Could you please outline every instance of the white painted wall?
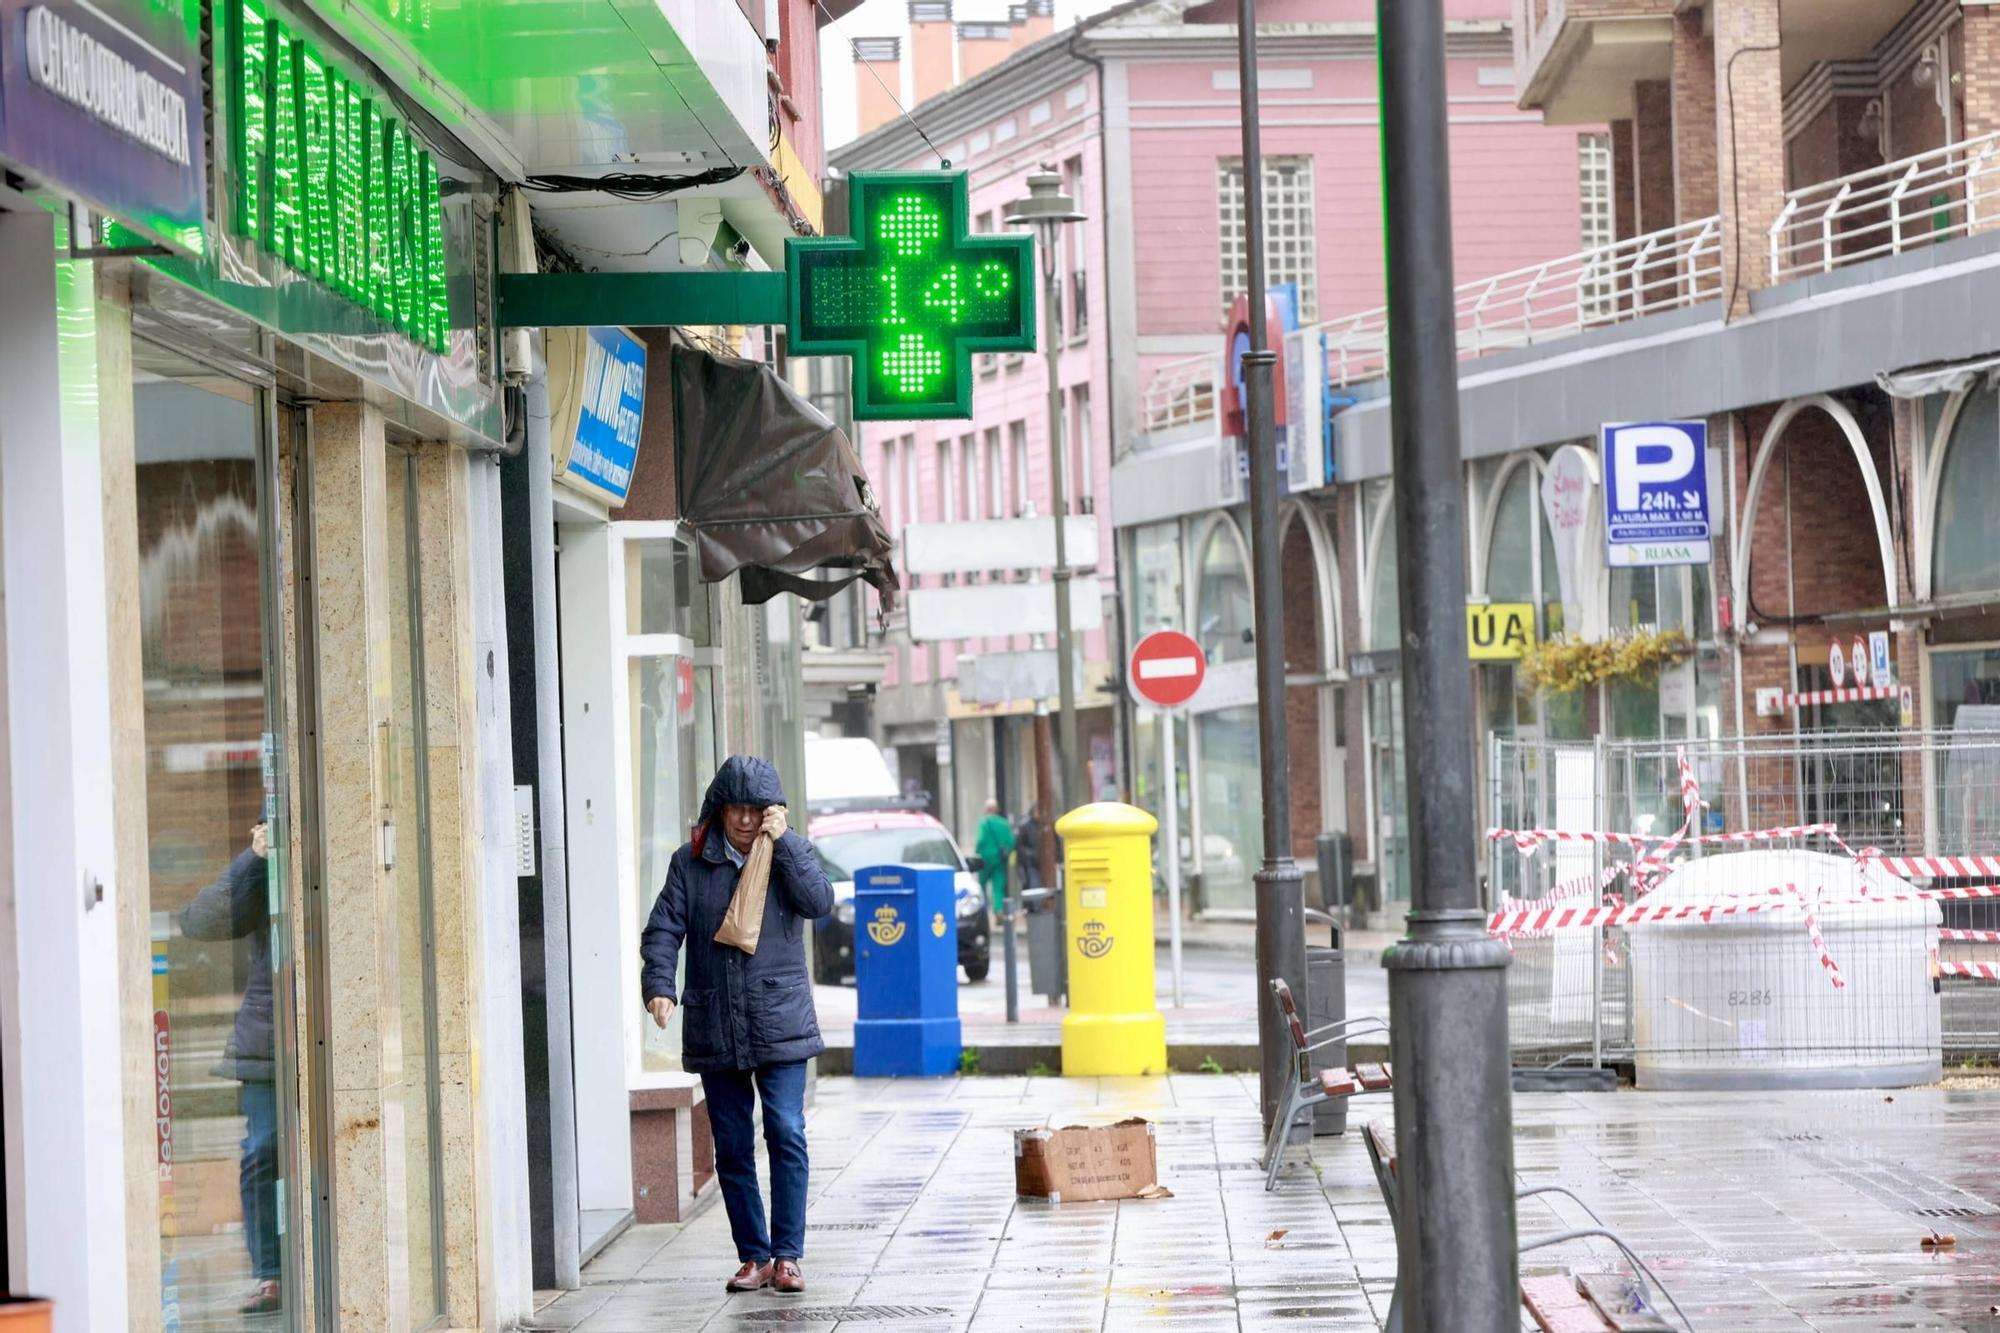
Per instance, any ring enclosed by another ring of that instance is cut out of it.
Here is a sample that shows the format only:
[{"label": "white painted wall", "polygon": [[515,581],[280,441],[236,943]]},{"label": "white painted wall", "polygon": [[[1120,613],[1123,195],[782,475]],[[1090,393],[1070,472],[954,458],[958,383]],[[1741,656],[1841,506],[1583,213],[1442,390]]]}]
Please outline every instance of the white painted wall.
[{"label": "white painted wall", "polygon": [[[96,411],[94,304],[91,264],[70,262],[57,272],[53,218],[33,207],[0,217],[0,598],[4,598],[4,734],[9,798],[0,882],[0,1049],[4,1049],[9,1258],[18,1289],[56,1300],[56,1328],[68,1333],[128,1328],[125,1199],[116,925],[113,826],[107,815],[111,755],[102,489]],[[140,1227],[133,1243],[154,1244],[149,1227]],[[103,902],[86,889],[101,881]]]},{"label": "white painted wall", "polygon": [[622,570],[616,566],[617,543],[607,523],[565,523],[561,529],[557,575],[560,590],[565,807],[567,815],[572,1037],[575,1080],[579,1203],[584,1210],[632,1207],[629,1101],[626,1078],[626,1023],[639,1015],[637,992],[628,986],[622,862],[629,860],[617,812],[623,803],[618,752],[626,736],[617,721],[618,674],[626,664],[612,651],[622,638]]}]

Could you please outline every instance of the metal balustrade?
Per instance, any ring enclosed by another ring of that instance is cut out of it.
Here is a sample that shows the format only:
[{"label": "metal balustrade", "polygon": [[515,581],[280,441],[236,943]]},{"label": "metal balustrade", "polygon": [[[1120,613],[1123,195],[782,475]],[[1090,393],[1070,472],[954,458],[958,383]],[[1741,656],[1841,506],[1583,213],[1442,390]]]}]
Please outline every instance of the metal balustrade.
[{"label": "metal balustrade", "polygon": [[2000,213],[2000,132],[1950,145],[1789,192],[1769,234],[1769,262],[1773,282],[1823,272],[1971,233]]},{"label": "metal balustrade", "polygon": [[1205,353],[1158,365],[1148,383],[1142,406],[1146,434],[1158,433],[1211,420],[1217,416],[1222,360],[1220,353]]}]

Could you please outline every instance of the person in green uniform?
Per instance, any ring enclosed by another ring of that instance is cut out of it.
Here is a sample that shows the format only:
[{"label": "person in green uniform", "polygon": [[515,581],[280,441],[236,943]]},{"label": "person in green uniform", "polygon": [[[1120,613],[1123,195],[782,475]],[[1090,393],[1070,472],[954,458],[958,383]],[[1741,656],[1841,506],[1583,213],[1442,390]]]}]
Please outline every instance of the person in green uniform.
[{"label": "person in green uniform", "polygon": [[989,896],[993,913],[997,916],[1004,912],[1010,858],[1015,849],[1015,839],[1010,822],[1001,812],[1000,803],[995,799],[989,799],[986,803],[984,816],[978,828],[975,851],[983,862],[979,877]]}]

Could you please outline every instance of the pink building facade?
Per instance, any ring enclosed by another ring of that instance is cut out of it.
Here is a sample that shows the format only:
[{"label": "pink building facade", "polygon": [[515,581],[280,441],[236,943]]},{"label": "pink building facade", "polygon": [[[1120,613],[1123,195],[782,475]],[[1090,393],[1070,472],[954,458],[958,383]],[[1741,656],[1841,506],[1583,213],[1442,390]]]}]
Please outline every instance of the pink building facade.
[{"label": "pink building facade", "polygon": [[[936,168],[940,156],[969,171],[975,222],[995,227],[1042,163],[1057,168],[1088,221],[1072,227],[1061,256],[1063,340],[1058,355],[1073,512],[1091,513],[1098,528],[1104,629],[1084,635],[1083,732],[1094,787],[1154,810],[1180,801],[1183,857],[1205,911],[1248,910],[1259,818],[1254,706],[1232,693],[1250,658],[1248,537],[1234,443],[1220,437],[1216,408],[1226,310],[1242,286],[1239,100],[1232,4],[1164,3],[1120,8],[1020,51],[979,78],[913,109],[914,122],[898,120],[829,155],[836,171]],[[1259,46],[1270,282],[1288,285],[1307,338],[1385,300],[1372,5],[1368,0],[1263,0]],[[1362,755],[1369,732],[1363,691],[1348,689],[1346,644],[1367,638],[1353,622],[1368,600],[1356,583],[1368,526],[1358,495],[1321,466],[1285,502],[1294,851],[1311,865],[1315,833],[1354,830],[1357,859],[1374,855],[1364,830],[1380,825]],[[1447,4],[1457,275],[1464,280],[1573,253],[1588,239],[1578,179],[1591,134],[1516,109],[1508,0],[1452,0]],[[859,439],[894,532],[911,523],[1051,513],[1046,359],[997,357],[979,372],[972,421],[864,426]],[[957,688],[973,657],[1030,645],[1020,636],[915,645],[892,619],[872,725],[913,785],[935,792],[953,827],[968,832],[988,794],[1020,813],[1032,791],[1032,700],[973,704]],[[1173,781],[1160,772],[1158,718],[1125,702],[1119,675],[1135,634],[1167,624],[1202,639],[1220,680],[1180,722],[1185,740]],[[1046,578],[1046,572],[956,577]]]}]

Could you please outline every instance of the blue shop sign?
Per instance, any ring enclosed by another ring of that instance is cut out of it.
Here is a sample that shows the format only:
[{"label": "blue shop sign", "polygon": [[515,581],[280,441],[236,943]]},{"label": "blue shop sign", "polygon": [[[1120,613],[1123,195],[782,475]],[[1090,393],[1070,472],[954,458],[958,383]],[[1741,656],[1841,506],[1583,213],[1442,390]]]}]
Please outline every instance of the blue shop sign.
[{"label": "blue shop sign", "polygon": [[158,243],[195,256],[205,250],[205,165],[198,0],[0,0],[0,159]]},{"label": "blue shop sign", "polygon": [[619,505],[628,497],[643,421],[646,375],[646,347],[620,327],[593,327],[582,331],[585,340],[583,372],[564,476],[573,483],[579,483]]},{"label": "blue shop sign", "polygon": [[1610,423],[1602,426],[1602,456],[1608,566],[1619,567],[1707,564],[1711,559],[1707,466],[1706,421]]}]

